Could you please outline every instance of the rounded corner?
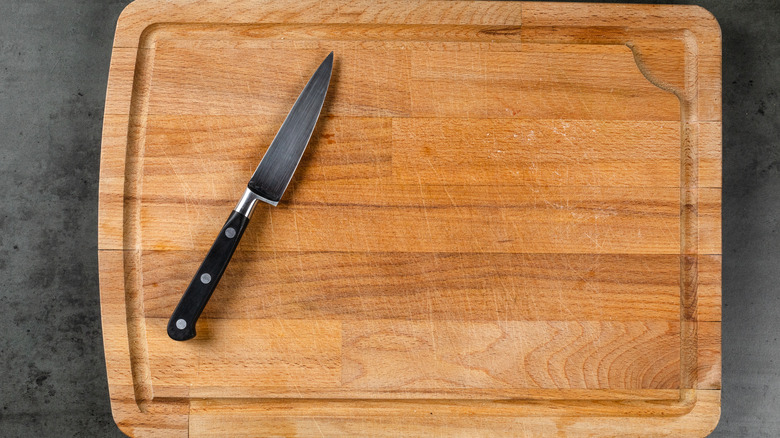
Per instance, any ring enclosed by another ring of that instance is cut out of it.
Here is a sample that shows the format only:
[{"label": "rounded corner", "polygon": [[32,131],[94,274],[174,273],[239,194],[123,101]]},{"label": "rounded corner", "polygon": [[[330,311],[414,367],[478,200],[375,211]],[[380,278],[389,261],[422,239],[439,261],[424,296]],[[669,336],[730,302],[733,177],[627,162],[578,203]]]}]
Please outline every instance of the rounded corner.
[{"label": "rounded corner", "polygon": [[707,417],[707,423],[704,428],[702,437],[707,437],[711,435],[719,425],[722,413],[721,405],[718,405],[717,411],[712,415]]},{"label": "rounded corner", "polygon": [[696,420],[691,419],[698,425],[695,429],[697,436],[704,437],[710,436],[715,430],[720,422],[722,411],[720,400],[721,400],[721,390],[708,390],[696,390],[697,396],[691,405],[692,409],[686,416],[695,416]]},{"label": "rounded corner", "polygon": [[143,10],[149,8],[150,0],[135,0],[124,7],[117,19],[115,27],[114,42],[114,48],[121,47],[147,47],[155,41],[157,32],[161,23],[152,21],[153,16]]},{"label": "rounded corner", "polygon": [[130,438],[134,438],[133,429],[130,425],[124,422],[120,421],[117,417],[117,413],[115,409],[112,409],[112,416],[114,424],[121,433]]},{"label": "rounded corner", "polygon": [[133,0],[128,4],[124,7],[118,16],[116,23],[116,28],[118,29],[120,25],[123,21],[127,19],[127,16],[133,13],[133,10],[137,8],[137,4],[143,0]]},{"label": "rounded corner", "polygon": [[704,7],[699,5],[690,5],[689,7],[696,13],[691,17],[696,20],[697,20],[698,24],[704,27],[707,27],[714,31],[717,31],[719,41],[722,40],[722,29],[720,24],[716,16],[710,11]]}]

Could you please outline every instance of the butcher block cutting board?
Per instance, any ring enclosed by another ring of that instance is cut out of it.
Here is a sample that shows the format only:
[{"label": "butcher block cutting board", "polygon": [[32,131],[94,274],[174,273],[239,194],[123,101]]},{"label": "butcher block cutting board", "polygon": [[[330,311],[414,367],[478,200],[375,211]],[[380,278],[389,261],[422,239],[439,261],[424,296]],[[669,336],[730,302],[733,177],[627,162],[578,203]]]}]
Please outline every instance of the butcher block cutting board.
[{"label": "butcher block cutting board", "polygon": [[[239,1],[136,0],[119,17],[109,77],[101,159],[99,235],[100,285],[104,340],[112,409],[118,427],[131,436],[600,436],[705,436],[715,427],[720,413],[721,223],[721,31],[711,15],[698,7],[470,1]],[[231,263],[198,324],[198,337],[186,342],[171,341],[165,332],[168,318],[307,78],[331,50],[336,54],[333,78],[320,120],[293,182],[278,207],[259,206]]]}]

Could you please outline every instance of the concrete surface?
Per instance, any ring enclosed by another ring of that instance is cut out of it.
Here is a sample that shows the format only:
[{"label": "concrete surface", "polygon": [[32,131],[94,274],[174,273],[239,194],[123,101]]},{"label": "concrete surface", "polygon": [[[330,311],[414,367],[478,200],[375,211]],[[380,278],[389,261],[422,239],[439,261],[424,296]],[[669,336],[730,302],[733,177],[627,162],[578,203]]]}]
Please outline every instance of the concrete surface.
[{"label": "concrete surface", "polygon": [[[97,199],[100,141],[105,88],[115,21],[128,0],[0,0],[0,283],[0,436],[8,437],[122,436],[111,418],[100,329],[97,260]],[[713,12],[722,26],[724,42],[724,88],[723,297],[723,415],[714,436],[735,437],[780,436],[780,341],[780,296],[776,273],[780,270],[780,247],[777,243],[780,206],[780,118],[778,114],[778,87],[780,75],[780,3],[774,0],[734,1],[666,2],[699,4]]]}]

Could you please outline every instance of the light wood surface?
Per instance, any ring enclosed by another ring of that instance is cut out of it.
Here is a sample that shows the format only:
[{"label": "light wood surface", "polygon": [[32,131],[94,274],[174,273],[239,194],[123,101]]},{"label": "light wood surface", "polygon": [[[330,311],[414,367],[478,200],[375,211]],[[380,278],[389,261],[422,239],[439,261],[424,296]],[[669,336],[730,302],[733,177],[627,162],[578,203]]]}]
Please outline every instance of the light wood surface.
[{"label": "light wood surface", "polygon": [[[719,27],[710,14],[698,7],[461,1],[241,1],[138,0],[127,7],[118,21],[107,92],[101,163],[99,233],[100,288],[106,361],[114,419],[124,432],[135,437],[158,436],[705,436],[716,426],[720,413],[721,223],[721,48]],[[168,339],[164,326],[183,291],[309,75],[331,49],[336,57],[332,83],[321,118],[299,169],[279,207],[259,206],[230,266],[201,318],[196,339],[181,343]]]}]

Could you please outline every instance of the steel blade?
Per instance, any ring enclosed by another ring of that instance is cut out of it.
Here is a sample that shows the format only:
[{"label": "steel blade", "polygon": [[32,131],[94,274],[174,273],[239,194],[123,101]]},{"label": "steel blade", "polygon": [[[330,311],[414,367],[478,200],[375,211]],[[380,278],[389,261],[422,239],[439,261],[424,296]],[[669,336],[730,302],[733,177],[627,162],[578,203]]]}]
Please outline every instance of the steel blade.
[{"label": "steel blade", "polygon": [[333,62],[333,52],[331,52],[321,64],[312,76],[297,99],[250,180],[247,187],[264,201],[274,205],[278,204],[298,165],[308,143],[320,114],[328,88],[332,72]]}]

